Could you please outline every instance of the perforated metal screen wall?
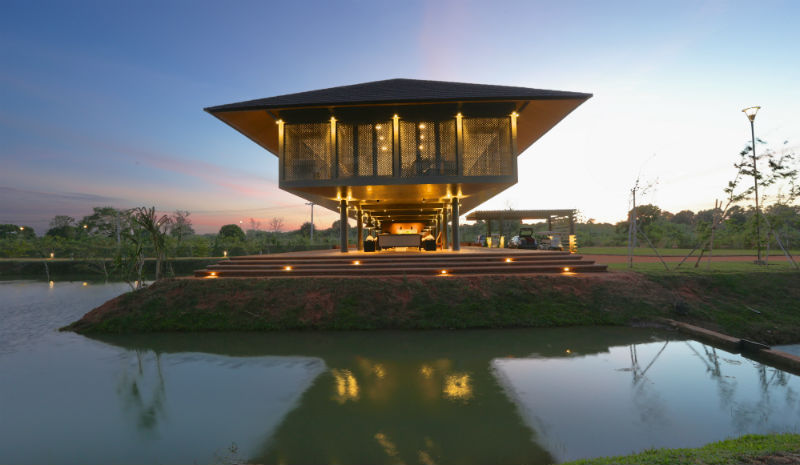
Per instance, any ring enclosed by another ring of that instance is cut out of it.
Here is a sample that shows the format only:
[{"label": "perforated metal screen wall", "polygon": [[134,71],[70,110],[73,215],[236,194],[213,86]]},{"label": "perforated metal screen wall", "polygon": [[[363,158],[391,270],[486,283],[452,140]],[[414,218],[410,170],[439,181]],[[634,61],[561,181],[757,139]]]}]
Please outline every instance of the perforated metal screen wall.
[{"label": "perforated metal screen wall", "polygon": [[513,174],[511,140],[510,118],[463,118],[462,122],[464,151],[463,158],[463,171],[465,176],[482,176],[505,175]]},{"label": "perforated metal screen wall", "polygon": [[330,123],[313,123],[311,124],[286,124],[284,131],[285,136],[284,151],[284,179],[292,181],[299,180],[331,179],[333,165],[332,152],[330,148]]},{"label": "perforated metal screen wall", "polygon": [[513,174],[513,163],[510,118],[475,118],[463,117],[462,122],[464,152],[461,156],[462,174],[457,171],[457,128],[455,119],[436,121],[418,121],[400,120],[398,126],[400,173],[393,173],[393,122],[360,123],[336,122],[335,148],[331,147],[331,122],[294,124],[286,124],[284,135],[284,179],[290,181],[379,176],[396,176],[406,178],[433,176],[496,176]]},{"label": "perforated metal screen wall", "polygon": [[387,122],[358,124],[342,123],[337,123],[337,146],[339,177],[343,178],[355,176],[392,176],[392,121]]},{"label": "perforated metal screen wall", "polygon": [[400,134],[401,176],[406,177],[453,175],[457,175],[456,158],[456,125],[455,120],[435,121],[401,121],[399,126]]}]

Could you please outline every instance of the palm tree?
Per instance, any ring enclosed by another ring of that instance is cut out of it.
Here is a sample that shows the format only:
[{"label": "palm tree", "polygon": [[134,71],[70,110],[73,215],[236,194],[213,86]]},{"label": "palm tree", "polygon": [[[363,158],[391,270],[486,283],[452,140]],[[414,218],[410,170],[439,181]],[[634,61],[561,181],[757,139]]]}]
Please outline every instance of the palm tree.
[{"label": "palm tree", "polygon": [[153,245],[156,258],[155,280],[159,281],[161,273],[161,262],[165,260],[166,244],[166,232],[168,225],[172,222],[171,218],[167,215],[158,216],[154,207],[138,207],[133,210],[132,219],[149,234]]}]

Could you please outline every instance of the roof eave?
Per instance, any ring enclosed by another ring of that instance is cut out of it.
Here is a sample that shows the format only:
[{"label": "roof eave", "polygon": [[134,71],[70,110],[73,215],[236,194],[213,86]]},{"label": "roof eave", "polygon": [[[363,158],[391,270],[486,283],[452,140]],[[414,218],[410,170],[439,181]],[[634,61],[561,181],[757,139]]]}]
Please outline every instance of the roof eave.
[{"label": "roof eave", "polygon": [[531,96],[493,97],[462,97],[427,99],[402,99],[359,101],[340,101],[309,103],[287,104],[246,104],[250,101],[215,106],[204,108],[204,111],[211,113],[218,113],[232,111],[247,111],[270,110],[297,108],[319,108],[343,106],[360,106],[406,104],[420,104],[466,102],[503,101],[562,100],[571,100],[575,99],[586,100],[594,96],[590,93],[564,92],[559,95]]}]

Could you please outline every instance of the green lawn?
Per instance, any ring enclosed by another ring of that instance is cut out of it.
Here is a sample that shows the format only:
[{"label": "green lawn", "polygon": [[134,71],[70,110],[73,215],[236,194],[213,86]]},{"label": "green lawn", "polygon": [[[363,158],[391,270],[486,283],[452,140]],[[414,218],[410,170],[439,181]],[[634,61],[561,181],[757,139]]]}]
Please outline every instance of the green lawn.
[{"label": "green lawn", "polygon": [[[623,246],[621,247],[579,247],[578,252],[583,254],[627,255],[628,251],[627,247]],[[719,256],[744,255],[753,256],[757,256],[756,249],[715,249],[712,255]],[[661,248],[657,251],[664,256],[686,256],[692,249]],[[639,247],[634,250],[634,255],[654,256],[655,252],[650,247]],[[778,255],[783,256],[783,252],[779,249],[770,249],[770,256],[774,256]],[[800,250],[791,250],[792,255],[800,257]],[[693,256],[697,256],[700,251],[696,250]],[[762,250],[762,256],[766,251]]]},{"label": "green lawn", "polygon": [[748,435],[735,439],[731,439],[714,443],[695,449],[655,449],[632,455],[601,458],[568,462],[561,465],[583,465],[640,464],[644,465],[655,464],[717,465],[732,464],[797,463],[796,461],[770,461],[766,457],[790,454],[797,455],[800,451],[800,434],[777,434],[775,435]]}]

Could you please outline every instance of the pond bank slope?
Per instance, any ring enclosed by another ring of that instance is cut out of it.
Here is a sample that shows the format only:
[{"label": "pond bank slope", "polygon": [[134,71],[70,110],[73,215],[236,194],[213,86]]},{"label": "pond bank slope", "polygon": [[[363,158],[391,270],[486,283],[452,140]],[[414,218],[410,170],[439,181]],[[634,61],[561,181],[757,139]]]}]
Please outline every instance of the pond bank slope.
[{"label": "pond bank slope", "polygon": [[64,329],[82,333],[176,331],[320,329],[404,329],[511,327],[545,327],[579,325],[627,325],[652,322],[664,316],[766,343],[787,343],[800,341],[800,273],[673,275],[624,272],[588,275],[547,275],[353,279],[349,278],[198,279],[191,278],[163,280],[145,289],[122,295],[93,310]]}]

